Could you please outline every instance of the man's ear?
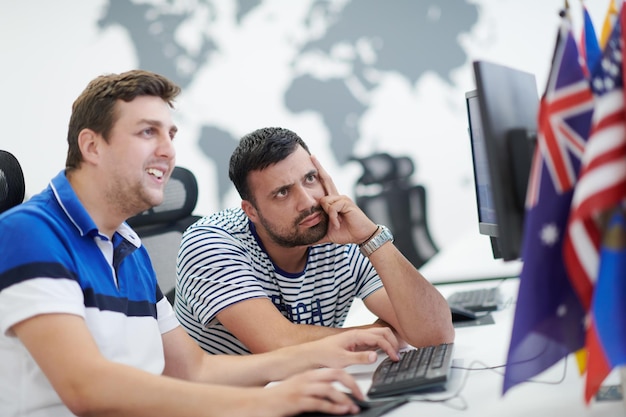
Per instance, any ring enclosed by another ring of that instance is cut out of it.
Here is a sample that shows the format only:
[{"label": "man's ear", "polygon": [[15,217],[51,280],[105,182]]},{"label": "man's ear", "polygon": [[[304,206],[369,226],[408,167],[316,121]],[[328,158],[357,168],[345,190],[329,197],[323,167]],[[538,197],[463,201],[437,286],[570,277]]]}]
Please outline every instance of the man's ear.
[{"label": "man's ear", "polygon": [[81,152],[83,160],[88,163],[92,164],[96,163],[99,156],[100,135],[96,134],[93,130],[89,129],[82,129],[78,136],[78,146]]},{"label": "man's ear", "polygon": [[258,214],[256,209],[250,201],[246,200],[242,200],[241,204],[241,208],[252,222],[255,223],[258,221]]}]

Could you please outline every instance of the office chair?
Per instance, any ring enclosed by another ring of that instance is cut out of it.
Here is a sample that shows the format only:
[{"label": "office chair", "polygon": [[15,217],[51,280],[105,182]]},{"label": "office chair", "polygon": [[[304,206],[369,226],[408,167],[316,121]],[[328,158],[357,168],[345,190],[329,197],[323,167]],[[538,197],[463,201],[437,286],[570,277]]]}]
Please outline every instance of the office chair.
[{"label": "office chair", "polygon": [[23,172],[20,164],[16,157],[7,151],[0,150],[0,213],[5,211],[23,202],[25,194],[25,181]]},{"label": "office chair", "polygon": [[201,217],[192,214],[197,202],[198,194],[198,183],[192,172],[185,168],[177,166],[173,171],[170,179],[165,188],[163,203],[137,215],[126,221],[135,230],[140,237],[149,254],[156,273],[159,286],[172,305],[175,299],[176,265],[178,251],[183,232],[193,223]]},{"label": "office chair", "polygon": [[350,158],[360,163],[363,169],[363,174],[357,180],[354,191],[356,204],[376,223],[387,225],[394,235],[394,243],[407,259],[417,268],[421,266],[439,251],[430,233],[427,220],[426,191],[422,185],[411,183],[410,178],[414,171],[414,165],[412,160],[405,156],[395,157],[385,153],[378,153],[361,158]]}]

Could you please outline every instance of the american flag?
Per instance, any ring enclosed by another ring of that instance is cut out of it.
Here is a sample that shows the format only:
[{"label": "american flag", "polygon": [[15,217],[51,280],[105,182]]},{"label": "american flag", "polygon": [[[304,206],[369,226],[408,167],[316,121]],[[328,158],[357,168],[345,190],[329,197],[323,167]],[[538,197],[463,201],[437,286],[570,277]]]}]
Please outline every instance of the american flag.
[{"label": "american flag", "polygon": [[503,391],[542,372],[567,355],[584,347],[584,311],[572,287],[566,272],[562,254],[562,244],[574,187],[576,183],[580,166],[580,160],[590,128],[593,109],[593,97],[579,61],[579,52],[571,30],[571,25],[567,15],[563,15],[547,86],[540,102],[537,144],[532,164],[527,194],[522,257],[524,262],[520,278],[520,285],[504,381]]},{"label": "american flag", "polygon": [[[591,84],[596,103],[590,136],[584,152],[580,177],[574,193],[564,248],[564,256],[570,278],[586,311],[590,309],[594,288],[598,275],[600,260],[600,247],[602,223],[602,216],[615,208],[626,195],[626,117],[624,103],[623,64],[623,37],[622,29],[625,18],[623,7],[603,52],[602,59],[592,75]],[[606,376],[606,371],[594,365],[594,352],[589,350],[589,365],[587,377],[586,401],[590,399]],[[592,319],[587,338],[588,342],[595,333],[594,324]]]},{"label": "american flag", "polygon": [[591,85],[596,101],[592,130],[584,153],[581,174],[574,194],[565,248],[565,257],[568,271],[585,309],[589,309],[599,263],[600,229],[597,216],[606,210],[614,208],[623,197],[626,186],[626,136],[624,106],[622,44],[621,24],[616,24],[603,54],[602,59],[591,79]]}]

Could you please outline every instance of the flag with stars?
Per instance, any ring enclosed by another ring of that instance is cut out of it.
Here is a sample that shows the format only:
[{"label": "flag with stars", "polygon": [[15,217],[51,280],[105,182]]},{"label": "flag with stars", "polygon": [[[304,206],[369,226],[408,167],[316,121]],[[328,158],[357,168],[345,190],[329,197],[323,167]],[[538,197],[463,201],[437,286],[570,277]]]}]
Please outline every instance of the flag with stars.
[{"label": "flag with stars", "polygon": [[589,132],[593,110],[593,97],[579,61],[579,53],[568,16],[563,13],[550,72],[546,89],[541,99],[538,118],[538,133],[528,186],[522,252],[523,265],[503,388],[504,393],[515,385],[537,375],[571,353],[584,347],[584,311],[567,276],[562,255],[562,245],[574,187],[577,181],[581,158]]},{"label": "flag with stars", "polygon": [[612,36],[608,40],[602,58],[590,80],[596,104],[589,141],[585,149],[580,177],[573,198],[565,245],[565,257],[568,271],[583,305],[587,311],[590,306],[594,285],[598,270],[600,241],[601,237],[599,217],[602,213],[613,209],[625,195],[626,185],[626,121],[624,103],[622,45],[621,21],[624,13],[623,9],[620,13],[620,19],[614,27]]},{"label": "flag with stars", "polygon": [[[564,255],[568,273],[585,310],[590,310],[600,267],[600,252],[603,217],[615,209],[626,196],[626,116],[624,102],[623,64],[623,32],[626,16],[623,8],[608,40],[600,62],[591,77],[591,86],[595,99],[595,108],[590,136],[583,155],[580,177],[575,189],[564,247]],[[585,399],[589,401],[607,374],[604,368],[596,366],[599,362],[593,360],[593,353],[589,350],[589,361]],[[588,348],[596,334],[595,322],[591,319],[587,337]]]}]

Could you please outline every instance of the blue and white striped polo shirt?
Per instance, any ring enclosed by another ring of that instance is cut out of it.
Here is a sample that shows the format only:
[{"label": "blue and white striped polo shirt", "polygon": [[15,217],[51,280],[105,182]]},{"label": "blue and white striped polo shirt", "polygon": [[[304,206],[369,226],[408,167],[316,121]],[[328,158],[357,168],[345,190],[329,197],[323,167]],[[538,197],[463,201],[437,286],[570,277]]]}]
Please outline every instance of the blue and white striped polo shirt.
[{"label": "blue and white striped polo shirt", "polygon": [[357,245],[320,244],[309,248],[307,264],[302,272],[295,274],[283,271],[272,263],[258,239],[253,226],[241,208],[225,210],[200,220],[188,228],[183,237],[178,257],[175,311],[180,322],[203,349],[211,353],[249,353],[248,349],[217,320],[216,315],[226,307],[242,301],[254,298],[269,298],[285,317],[298,324],[310,324],[341,328],[355,297],[364,298],[383,286],[372,264],[360,252]]},{"label": "blue and white striped polo shirt", "polygon": [[39,314],[54,313],[66,313],[83,317],[103,355],[112,361],[125,364],[159,375],[165,367],[161,335],[179,325],[171,307],[160,291],[146,250],[141,245],[138,237],[125,223],[118,229],[112,241],[98,232],[95,224],[78,199],[62,171],[54,178],[43,192],[0,216],[0,364],[0,416],[22,415],[27,416],[41,415],[68,416],[72,415],[63,404],[22,344],[13,335],[10,328],[19,322]]}]

